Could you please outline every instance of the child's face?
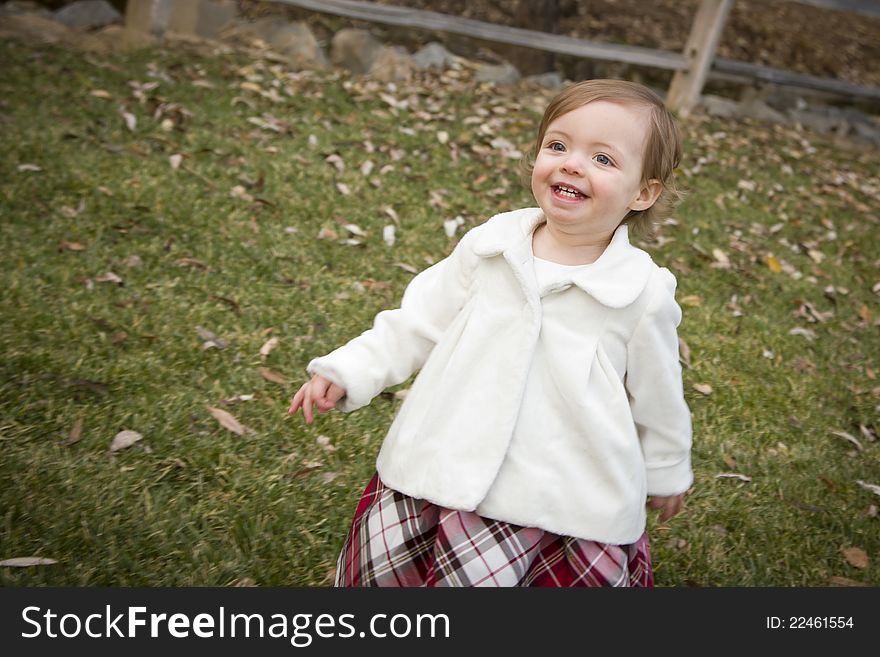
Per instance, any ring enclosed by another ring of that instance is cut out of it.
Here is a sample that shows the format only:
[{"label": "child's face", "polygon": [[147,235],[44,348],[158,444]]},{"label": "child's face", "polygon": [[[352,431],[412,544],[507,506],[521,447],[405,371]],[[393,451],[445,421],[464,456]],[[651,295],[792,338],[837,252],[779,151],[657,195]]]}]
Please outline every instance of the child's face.
[{"label": "child's face", "polygon": [[548,222],[567,232],[613,232],[630,210],[644,210],[655,201],[661,190],[660,184],[655,181],[643,185],[641,180],[643,157],[649,129],[649,110],[639,106],[602,101],[593,101],[559,117],[548,126],[538,153],[532,175],[532,191]]}]

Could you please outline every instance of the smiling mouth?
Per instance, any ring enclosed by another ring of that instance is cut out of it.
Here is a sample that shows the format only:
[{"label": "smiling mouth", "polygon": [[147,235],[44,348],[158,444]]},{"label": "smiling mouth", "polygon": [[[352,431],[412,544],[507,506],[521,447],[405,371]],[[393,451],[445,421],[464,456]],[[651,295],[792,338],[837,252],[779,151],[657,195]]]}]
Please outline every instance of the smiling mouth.
[{"label": "smiling mouth", "polygon": [[557,195],[570,200],[577,200],[585,198],[587,197],[575,188],[560,184],[551,186],[553,190]]}]

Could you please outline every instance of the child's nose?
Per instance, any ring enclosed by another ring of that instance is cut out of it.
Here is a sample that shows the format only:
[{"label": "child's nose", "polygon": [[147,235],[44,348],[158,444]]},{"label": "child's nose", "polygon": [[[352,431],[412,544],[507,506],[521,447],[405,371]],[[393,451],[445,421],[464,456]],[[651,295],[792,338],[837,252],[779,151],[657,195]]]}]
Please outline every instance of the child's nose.
[{"label": "child's nose", "polygon": [[573,175],[582,175],[584,170],[584,166],[583,158],[579,155],[573,153],[563,161],[561,165],[563,172]]}]

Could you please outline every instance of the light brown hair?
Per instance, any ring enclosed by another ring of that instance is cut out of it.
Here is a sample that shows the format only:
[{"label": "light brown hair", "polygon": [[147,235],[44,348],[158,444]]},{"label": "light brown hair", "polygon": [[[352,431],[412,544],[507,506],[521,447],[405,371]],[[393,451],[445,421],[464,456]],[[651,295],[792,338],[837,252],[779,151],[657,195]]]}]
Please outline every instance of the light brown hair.
[{"label": "light brown hair", "polygon": [[524,163],[524,173],[531,177],[535,158],[540,150],[547,128],[555,120],[565,114],[591,102],[600,100],[646,107],[650,113],[649,131],[642,163],[642,183],[654,179],[660,181],[663,189],[657,201],[648,209],[639,211],[631,210],[621,222],[628,224],[631,237],[648,237],[652,235],[654,225],[669,216],[682,195],[674,186],[674,171],[679,165],[682,155],[682,139],[674,118],[656,93],[643,85],[629,81],[608,79],[594,79],[573,84],[567,87],[551,100],[545,111],[539,127],[536,142]]}]

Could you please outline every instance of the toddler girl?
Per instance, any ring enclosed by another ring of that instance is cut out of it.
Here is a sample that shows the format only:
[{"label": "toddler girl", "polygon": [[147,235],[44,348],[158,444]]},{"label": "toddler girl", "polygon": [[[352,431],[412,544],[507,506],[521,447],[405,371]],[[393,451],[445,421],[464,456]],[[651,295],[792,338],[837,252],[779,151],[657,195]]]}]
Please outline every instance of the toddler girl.
[{"label": "toddler girl", "polygon": [[420,369],[379,451],[376,472],[361,499],[337,565],[336,586],[651,586],[653,581],[646,525],[646,497],[664,521],[679,511],[692,480],[690,415],[683,394],[676,333],[682,314],[674,299],[675,277],[628,241],[630,233],[648,233],[652,224],[668,215],[676,197],[671,178],[681,156],[681,139],[671,116],[657,95],[639,84],[613,80],[593,80],[571,85],[550,102],[539,128],[530,184],[538,206],[499,214],[466,233],[449,256],[417,275],[406,289],[399,308],[378,313],[372,328],[329,354],[308,363],[310,378],[293,397],[289,413],[302,409],[307,424],[317,411],[360,409],[385,388],[402,382]]}]

